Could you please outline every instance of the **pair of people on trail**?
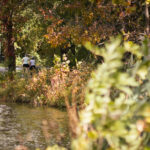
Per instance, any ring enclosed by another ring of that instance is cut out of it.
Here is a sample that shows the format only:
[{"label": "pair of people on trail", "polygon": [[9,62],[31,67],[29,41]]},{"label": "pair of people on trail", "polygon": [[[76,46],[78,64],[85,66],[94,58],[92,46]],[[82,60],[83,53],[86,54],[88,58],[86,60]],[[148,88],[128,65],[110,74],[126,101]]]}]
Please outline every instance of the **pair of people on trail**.
[{"label": "pair of people on trail", "polygon": [[32,70],[36,69],[35,64],[35,60],[33,56],[31,59],[26,55],[25,54],[25,58],[24,56],[22,60],[23,62],[23,66],[24,72],[29,69]]}]

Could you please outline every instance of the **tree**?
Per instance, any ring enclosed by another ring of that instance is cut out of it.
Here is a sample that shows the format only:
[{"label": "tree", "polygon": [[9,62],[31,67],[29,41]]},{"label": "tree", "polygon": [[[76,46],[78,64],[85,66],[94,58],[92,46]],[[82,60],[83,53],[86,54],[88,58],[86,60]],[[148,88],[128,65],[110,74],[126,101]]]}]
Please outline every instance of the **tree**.
[{"label": "tree", "polygon": [[1,28],[1,32],[3,36],[4,40],[4,51],[5,59],[7,63],[9,72],[11,72],[15,71],[16,67],[16,57],[15,52],[14,43],[16,40],[15,34],[19,31],[21,25],[25,22],[27,18],[24,17],[20,15],[23,10],[28,6],[32,4],[30,3],[33,1],[27,0],[1,0],[0,3],[0,23],[2,27]]},{"label": "tree", "polygon": [[66,51],[66,52],[74,47],[78,47],[78,45],[82,45],[85,41],[89,41],[99,46],[103,45],[105,40],[109,39],[109,36],[115,35],[119,33],[124,35],[124,40],[132,40],[139,43],[139,35],[143,34],[145,29],[145,24],[144,20],[145,16],[143,14],[144,10],[142,6],[143,2],[142,0],[137,1],[115,0],[110,1],[106,0],[100,0],[102,1],[96,0],[90,1],[86,0],[80,1],[81,0],[73,1],[62,1],[56,0],[45,8],[41,9],[45,20],[49,22],[49,26],[47,30],[47,34],[45,36],[51,46],[51,47],[58,48],[62,51]]}]

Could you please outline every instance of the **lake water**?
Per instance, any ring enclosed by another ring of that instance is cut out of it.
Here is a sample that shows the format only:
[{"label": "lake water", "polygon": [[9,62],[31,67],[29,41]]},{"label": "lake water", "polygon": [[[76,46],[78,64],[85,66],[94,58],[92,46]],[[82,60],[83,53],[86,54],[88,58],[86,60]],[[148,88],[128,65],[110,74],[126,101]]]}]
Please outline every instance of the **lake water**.
[{"label": "lake water", "polygon": [[13,150],[21,145],[26,147],[30,150],[35,150],[39,148],[41,150],[45,150],[45,148],[49,145],[59,144],[60,146],[69,147],[70,143],[69,141],[68,122],[67,113],[64,111],[59,110],[54,108],[40,107],[31,107],[30,105],[10,104],[0,104],[0,150]]}]

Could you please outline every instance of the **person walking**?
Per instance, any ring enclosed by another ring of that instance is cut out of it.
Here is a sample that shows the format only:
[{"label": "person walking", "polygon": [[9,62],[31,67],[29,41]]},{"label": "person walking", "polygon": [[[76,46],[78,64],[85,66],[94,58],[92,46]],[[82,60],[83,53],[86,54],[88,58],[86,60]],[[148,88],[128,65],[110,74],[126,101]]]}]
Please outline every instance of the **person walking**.
[{"label": "person walking", "polygon": [[24,73],[27,73],[29,69],[29,57],[26,55],[25,55],[22,60],[23,65],[23,69]]},{"label": "person walking", "polygon": [[36,71],[35,62],[35,58],[33,56],[30,61],[30,68],[31,74],[32,76],[32,73],[35,69]]}]

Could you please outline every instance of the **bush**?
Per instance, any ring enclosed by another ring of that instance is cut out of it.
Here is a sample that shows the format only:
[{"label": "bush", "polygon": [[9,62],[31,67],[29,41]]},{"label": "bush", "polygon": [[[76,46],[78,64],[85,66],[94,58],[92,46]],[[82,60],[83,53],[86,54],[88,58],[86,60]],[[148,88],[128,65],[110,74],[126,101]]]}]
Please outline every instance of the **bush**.
[{"label": "bush", "polygon": [[[90,75],[91,70],[89,66],[87,64],[83,63],[80,65],[80,69],[73,69],[71,72],[66,66],[66,64],[62,64],[58,67],[53,67],[49,69],[43,69],[38,72],[39,73],[34,73],[32,77],[28,74],[24,74],[24,77],[21,77],[22,75],[18,73],[15,76],[13,81],[8,80],[7,77],[3,77],[1,84],[1,87],[5,87],[0,90],[0,94],[2,98],[8,101],[29,102],[37,106],[38,105],[43,105],[47,104],[51,106],[64,107],[65,105],[64,97],[68,96],[67,97],[71,99],[72,92],[76,92],[77,95],[76,98],[77,103],[83,103],[84,97],[84,88],[88,79]],[[76,91],[74,90],[72,89],[76,89]]]},{"label": "bush", "polygon": [[[147,149],[150,139],[149,129],[149,124],[150,114],[148,113],[150,110],[149,100],[150,96],[149,87],[148,89],[143,81],[147,80],[147,84],[149,84],[149,78],[148,69],[150,61],[149,60],[142,62],[141,58],[143,54],[142,52],[142,48],[137,45],[130,42],[120,43],[122,42],[120,38],[115,39],[111,39],[111,43],[107,43],[103,49],[99,49],[99,48],[88,43],[84,44],[88,49],[94,52],[99,53],[104,57],[104,63],[98,66],[97,70],[93,73],[92,77],[89,82],[86,92],[86,101],[87,107],[81,112],[80,117],[81,120],[78,131],[78,138],[74,140],[72,145],[72,149],[77,150],[90,150],[94,149],[99,150],[105,149],[114,150],[142,150]],[[124,67],[122,61],[123,54],[127,51],[129,51],[137,56],[137,60],[136,64],[133,64],[132,69],[124,71],[123,69]]]}]

